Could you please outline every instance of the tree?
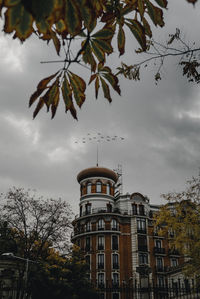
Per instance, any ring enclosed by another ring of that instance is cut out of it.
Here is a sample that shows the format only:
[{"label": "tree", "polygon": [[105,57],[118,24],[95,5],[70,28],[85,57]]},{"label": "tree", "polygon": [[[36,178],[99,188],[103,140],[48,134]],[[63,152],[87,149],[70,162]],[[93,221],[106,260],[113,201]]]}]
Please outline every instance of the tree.
[{"label": "tree", "polygon": [[[140,80],[140,74],[142,65],[145,69],[152,61],[156,69],[155,76],[155,80],[156,84],[162,77],[161,73],[164,66],[164,63],[167,57],[179,57],[179,64],[183,69],[183,76],[186,76],[189,82],[200,83],[200,74],[198,70],[200,64],[199,60],[200,46],[196,47],[195,42],[191,45],[187,43],[182,39],[180,30],[176,27],[176,32],[173,34],[169,34],[169,39],[164,43],[159,42],[153,39],[153,38],[148,41],[148,47],[145,52],[141,49],[137,49],[136,53],[141,54],[143,58],[140,62],[133,65],[128,65],[122,62],[120,67],[118,67],[118,71],[117,75],[122,74],[126,78],[130,80]],[[146,53],[146,58],[143,57]]]},{"label": "tree", "polygon": [[14,256],[1,256],[1,259],[10,258],[14,264],[17,272],[16,278],[17,294],[18,299],[26,298],[41,299],[45,298],[54,299],[64,299],[70,298],[79,299],[83,295],[87,298],[95,298],[96,293],[87,279],[88,267],[83,256],[80,252],[80,248],[74,247],[72,251],[69,237],[71,230],[71,217],[72,213],[70,207],[65,201],[50,199],[45,200],[41,197],[37,197],[35,193],[21,188],[12,188],[6,194],[1,196],[2,203],[0,213],[0,233],[0,243],[2,246],[0,253],[10,252],[14,253]]},{"label": "tree", "polygon": [[155,218],[155,227],[159,229],[160,234],[168,237],[173,236],[170,240],[171,247],[176,249],[182,254],[186,257],[185,270],[187,275],[191,275],[196,276],[199,281],[200,277],[200,173],[198,176],[193,178],[187,182],[187,187],[185,191],[165,194],[163,196],[166,201],[167,199],[167,204],[162,207],[158,213]]},{"label": "tree", "polygon": [[72,212],[69,205],[65,201],[52,199],[45,200],[41,197],[36,197],[35,193],[28,190],[27,191],[22,188],[15,188],[15,187],[7,192],[7,194],[1,196],[1,200],[6,202],[5,204],[1,204],[1,208],[0,215],[1,221],[6,221],[9,226],[12,230],[13,238],[17,243],[18,253],[21,257],[35,259],[43,258],[47,247],[51,247],[58,249],[62,252],[66,252],[70,246],[70,240],[71,218]]},{"label": "tree", "polygon": [[84,298],[93,299],[97,298],[97,293],[90,283],[88,279],[88,267],[82,254],[79,247],[74,246],[71,252],[71,254],[66,257],[63,257],[53,250],[49,256],[47,260],[43,265],[38,268],[38,271],[33,270],[30,274],[31,279],[29,286],[32,299],[41,299],[45,298],[52,299],[65,299],[70,298],[79,299]]},{"label": "tree", "polygon": [[[131,32],[143,51],[148,50],[148,39],[152,37],[151,24],[162,27],[164,26],[163,11],[167,6],[168,0],[69,0],[47,0],[43,1],[31,0],[0,0],[0,11],[3,16],[4,25],[3,30],[6,34],[13,34],[13,38],[18,38],[22,43],[34,33],[39,39],[48,42],[52,41],[56,50],[57,55],[63,54],[64,58],[58,61],[50,61],[53,62],[63,62],[63,67],[52,75],[40,81],[36,90],[30,98],[29,104],[30,106],[37,102],[33,115],[34,118],[45,104],[48,112],[51,109],[52,119],[55,115],[61,97],[63,99],[66,111],[70,111],[73,117],[77,119],[77,113],[74,103],[81,107],[85,100],[86,83],[82,77],[72,71],[72,65],[83,66],[89,69],[90,75],[89,84],[94,83],[95,89],[95,96],[98,97],[100,87],[101,87],[105,98],[110,102],[112,101],[109,84],[119,95],[121,93],[118,78],[106,64],[107,57],[118,50],[120,56],[125,53],[126,35],[128,29]],[[185,0],[191,3],[195,4],[198,0]]]}]

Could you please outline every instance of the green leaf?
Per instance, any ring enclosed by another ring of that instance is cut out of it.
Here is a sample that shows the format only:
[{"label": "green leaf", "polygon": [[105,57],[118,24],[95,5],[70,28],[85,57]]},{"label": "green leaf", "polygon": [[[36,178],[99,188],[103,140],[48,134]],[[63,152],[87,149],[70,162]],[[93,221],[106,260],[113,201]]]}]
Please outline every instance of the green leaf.
[{"label": "green leaf", "polygon": [[33,118],[35,118],[36,117],[38,113],[42,108],[44,106],[44,102],[43,98],[40,98],[40,99],[37,105],[35,111],[34,109]]},{"label": "green leaf", "polygon": [[153,5],[149,0],[145,0],[146,5],[147,7],[148,13],[153,22],[156,26],[159,25],[161,27],[165,26],[164,25],[163,17],[163,13],[162,9],[159,8]]},{"label": "green leaf", "polygon": [[168,3],[168,1],[166,0],[155,0],[158,4],[160,6],[164,8],[166,8]]},{"label": "green leaf", "polygon": [[112,38],[114,34],[114,30],[110,27],[104,27],[104,28],[100,30],[94,34],[93,33],[92,38],[101,39],[105,40],[108,39],[112,39]]},{"label": "green leaf", "polygon": [[53,96],[53,100],[51,105],[52,119],[53,119],[56,113],[59,102],[60,95],[59,90],[59,80],[58,77],[55,83],[55,91]]},{"label": "green leaf", "polygon": [[83,60],[86,64],[90,64],[91,66],[91,71],[94,72],[95,72],[96,68],[96,64],[97,65],[94,57],[92,51],[92,49],[89,43],[88,43],[86,47],[85,46],[83,53],[82,51],[82,56]]},{"label": "green leaf", "polygon": [[105,52],[100,48],[99,47],[97,43],[96,44],[95,40],[92,40],[91,42],[92,50],[95,55],[99,61],[100,62],[104,62],[105,60]]},{"label": "green leaf", "polygon": [[143,17],[145,10],[145,8],[143,0],[138,0],[138,6],[139,12],[141,17]]},{"label": "green leaf", "polygon": [[50,106],[55,103],[54,102],[54,101],[56,102],[57,101],[57,97],[59,93],[59,81],[60,75],[59,75],[54,82],[49,88],[48,90],[43,97],[43,99],[47,107],[47,111],[49,111]]},{"label": "green leaf", "polygon": [[23,7],[20,2],[19,4],[10,8],[8,8],[5,14],[4,32],[9,33],[13,32],[15,30],[16,26],[20,20],[21,16],[23,12]]},{"label": "green leaf", "polygon": [[75,99],[78,106],[81,107],[83,103],[85,100],[85,95],[84,93],[86,85],[84,80],[80,77],[71,72],[68,73],[68,74],[72,89],[73,89],[73,94]]},{"label": "green leaf", "polygon": [[15,36],[17,37],[22,41],[24,41],[32,34],[33,30],[32,25],[33,21],[33,17],[23,8],[21,15],[20,20],[16,27],[16,31]]},{"label": "green leaf", "polygon": [[58,56],[60,54],[60,50],[61,46],[60,41],[57,36],[55,32],[53,31],[51,31],[51,35],[56,51]]},{"label": "green leaf", "polygon": [[130,23],[126,22],[126,24],[129,28],[137,40],[144,51],[146,50],[146,43],[145,30],[143,26],[136,20],[129,20]]},{"label": "green leaf", "polygon": [[118,78],[114,75],[111,73],[104,73],[103,76],[111,85],[116,92],[120,95],[121,93],[120,86],[119,88],[118,82]]},{"label": "green leaf", "polygon": [[53,10],[54,8],[55,1],[53,0],[44,0],[40,1],[36,0],[22,0],[22,3],[27,11],[32,14],[36,21],[41,21],[43,18],[43,20],[49,16]]},{"label": "green leaf", "polygon": [[145,31],[145,34],[151,38],[152,37],[152,33],[151,28],[149,24],[145,18],[144,16],[142,19],[142,20]]},{"label": "green leaf", "polygon": [[59,71],[54,74],[46,78],[42,79],[39,83],[37,87],[37,89],[31,96],[29,102],[29,108],[42,93],[47,87],[47,85],[59,72]]},{"label": "green leaf", "polygon": [[67,31],[73,36],[78,33],[80,32],[81,28],[81,23],[80,12],[78,8],[73,0],[66,0],[65,3],[65,11],[64,20],[67,27]]},{"label": "green leaf", "polygon": [[49,30],[50,28],[49,24],[45,21],[47,20],[41,20],[38,22],[36,22],[36,25],[40,33],[46,34]]},{"label": "green leaf", "polygon": [[120,25],[119,24],[119,29],[117,37],[118,44],[118,48],[121,56],[122,55],[123,55],[125,51],[125,34],[122,26]]},{"label": "green leaf", "polygon": [[107,40],[99,39],[95,39],[92,41],[94,41],[96,45],[100,47],[105,53],[110,54],[113,52],[113,49],[109,42]]},{"label": "green leaf", "polygon": [[99,86],[100,88],[99,81],[99,77],[96,77],[95,84],[95,94],[96,100],[98,98]]},{"label": "green leaf", "polygon": [[104,95],[104,97],[108,99],[109,102],[113,102],[112,101],[110,94],[110,90],[109,87],[105,81],[101,76],[100,78],[101,82]]},{"label": "green leaf", "polygon": [[79,9],[80,9],[81,16],[84,22],[84,27],[86,27],[89,31],[90,33],[93,30],[96,25],[96,21],[95,14],[92,8],[92,6],[90,6],[88,1],[84,0],[78,0]]},{"label": "green leaf", "polygon": [[73,118],[77,119],[76,109],[74,107],[72,99],[72,91],[69,83],[65,75],[64,78],[62,86],[62,91],[63,99],[65,104],[66,110],[66,114],[69,109],[71,113],[73,117]]}]

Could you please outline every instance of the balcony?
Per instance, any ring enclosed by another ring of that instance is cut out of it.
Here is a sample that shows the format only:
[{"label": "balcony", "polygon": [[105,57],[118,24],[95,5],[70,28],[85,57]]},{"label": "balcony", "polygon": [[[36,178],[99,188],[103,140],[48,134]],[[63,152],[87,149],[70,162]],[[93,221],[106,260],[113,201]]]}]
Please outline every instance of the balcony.
[{"label": "balcony", "polygon": [[113,269],[119,269],[119,264],[117,263],[113,263]]},{"label": "balcony", "polygon": [[115,227],[111,227],[113,226],[111,224],[107,224],[103,226],[98,226],[98,225],[95,227],[85,228],[87,227],[77,229],[73,232],[71,233],[71,237],[72,239],[76,236],[83,234],[95,232],[107,231],[111,231],[120,232],[120,230],[119,226]]},{"label": "balcony", "polygon": [[138,245],[138,251],[147,252],[148,252],[148,250],[147,245]]},{"label": "balcony", "polygon": [[98,282],[98,288],[103,289],[104,289],[105,285],[104,282]]},{"label": "balcony", "polygon": [[112,244],[112,250],[118,250],[118,244],[117,243],[115,244],[116,243]]},{"label": "balcony", "polygon": [[82,211],[81,215],[76,215],[75,218],[76,219],[80,217],[86,216],[94,214],[99,214],[106,213],[117,214],[131,216],[137,215],[142,216],[148,216],[148,211],[140,212],[139,211],[137,212],[131,210],[123,209],[116,208],[111,210],[110,208],[104,207],[100,207],[98,208],[94,208],[90,211]]},{"label": "balcony", "polygon": [[146,234],[147,233],[146,228],[137,228],[137,233],[142,234]]},{"label": "balcony", "polygon": [[160,273],[167,272],[168,268],[163,266],[164,265],[158,265],[155,267],[155,271]]},{"label": "balcony", "polygon": [[155,247],[154,248],[154,254],[165,254],[165,248]]},{"label": "balcony", "polygon": [[97,229],[98,231],[102,231],[105,230],[105,226],[98,226]]},{"label": "balcony", "polygon": [[116,289],[119,288],[119,281],[112,281],[112,288]]},{"label": "balcony", "polygon": [[99,268],[97,269],[104,269],[104,263],[98,263],[97,267]]},{"label": "balcony", "polygon": [[104,250],[104,245],[102,244],[98,244],[98,250]]},{"label": "balcony", "polygon": [[178,250],[176,249],[169,249],[168,254],[171,256],[179,256],[180,254]]}]

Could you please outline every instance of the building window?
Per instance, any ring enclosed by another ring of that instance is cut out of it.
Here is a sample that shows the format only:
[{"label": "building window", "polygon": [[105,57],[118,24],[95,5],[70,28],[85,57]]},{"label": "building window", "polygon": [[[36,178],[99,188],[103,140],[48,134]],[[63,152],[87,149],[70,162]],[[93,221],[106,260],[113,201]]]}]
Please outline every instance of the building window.
[{"label": "building window", "polygon": [[118,236],[114,235],[112,237],[112,250],[118,250]]},{"label": "building window", "polygon": [[145,253],[139,253],[139,265],[148,264],[148,255]]},{"label": "building window", "polygon": [[158,276],[158,286],[160,287],[164,287],[165,285],[165,281],[163,276]]},{"label": "building window", "polygon": [[98,283],[98,287],[104,287],[104,273],[98,273],[97,279]]},{"label": "building window", "polygon": [[139,215],[145,215],[144,206],[145,205],[139,205]]},{"label": "building window", "polygon": [[98,269],[104,269],[104,254],[98,254]]},{"label": "building window", "polygon": [[118,224],[116,219],[112,219],[112,220],[111,224],[112,230],[118,230]]},{"label": "building window", "polygon": [[119,258],[118,254],[112,254],[112,261],[113,269],[119,269]]},{"label": "building window", "polygon": [[112,205],[111,204],[107,204],[107,212],[112,212]]},{"label": "building window", "polygon": [[119,299],[119,293],[113,293],[112,295],[112,299]]},{"label": "building window", "polygon": [[102,191],[102,183],[101,182],[97,182],[96,185],[96,193],[101,193]]},{"label": "building window", "polygon": [[133,215],[137,215],[137,205],[136,204],[132,204],[132,213]]},{"label": "building window", "polygon": [[171,261],[171,267],[177,267],[178,265],[178,259],[176,258],[172,258]]},{"label": "building window", "polygon": [[157,257],[156,260],[156,264],[158,272],[159,271],[163,271],[164,270],[163,263],[163,258],[161,257]]},{"label": "building window", "polygon": [[162,241],[160,240],[155,240],[155,244],[156,248],[160,248],[158,249],[162,248]]},{"label": "building window", "polygon": [[82,215],[82,206],[80,206],[80,218]]},{"label": "building window", "polygon": [[109,195],[111,194],[111,188],[110,184],[106,184],[106,194]]},{"label": "building window", "polygon": [[141,251],[146,252],[148,251],[147,244],[147,237],[144,235],[138,235],[138,250]]},{"label": "building window", "polygon": [[137,231],[140,233],[146,233],[146,220],[142,218],[138,218],[137,221]]},{"label": "building window", "polygon": [[86,263],[90,266],[90,255],[86,255],[85,258]]},{"label": "building window", "polygon": [[87,204],[86,203],[85,208],[86,215],[91,214],[91,204]]},{"label": "building window", "polygon": [[98,230],[104,230],[105,226],[104,219],[102,219],[102,218],[98,220]]},{"label": "building window", "polygon": [[91,224],[89,220],[86,224],[86,232],[89,232],[91,229]]},{"label": "building window", "polygon": [[90,237],[86,237],[85,248],[86,251],[90,251],[91,247],[90,249],[91,246]]},{"label": "building window", "polygon": [[92,185],[93,184],[89,183],[87,185],[87,194],[90,194],[92,190]]},{"label": "building window", "polygon": [[104,250],[104,236],[98,236],[98,250]]},{"label": "building window", "polygon": [[117,273],[113,273],[112,278],[112,283],[113,287],[119,287],[119,274]]}]

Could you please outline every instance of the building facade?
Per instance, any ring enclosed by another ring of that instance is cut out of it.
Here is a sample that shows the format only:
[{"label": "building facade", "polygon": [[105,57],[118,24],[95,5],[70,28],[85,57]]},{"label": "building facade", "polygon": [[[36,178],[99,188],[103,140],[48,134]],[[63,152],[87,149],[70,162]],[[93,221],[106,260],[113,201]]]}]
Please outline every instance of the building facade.
[{"label": "building facade", "polygon": [[[139,298],[169,298],[164,287],[170,283],[175,283],[175,280],[169,282],[169,273],[174,273],[173,270],[178,269],[183,262],[183,259],[176,250],[171,250],[167,240],[159,236],[153,225],[153,213],[159,210],[160,206],[156,205],[151,205],[148,198],[140,193],[136,192],[124,195],[116,192],[118,181],[118,175],[115,171],[102,167],[91,167],[80,172],[77,177],[78,182],[80,185],[80,211],[73,221],[74,230],[72,236],[72,242],[76,243],[84,252],[86,260],[90,268],[90,280],[100,289],[100,298],[112,299]],[[154,286],[159,286],[159,290],[156,296],[151,295]],[[138,297],[134,290],[140,290],[140,296]],[[162,287],[165,291],[162,294]]]}]

